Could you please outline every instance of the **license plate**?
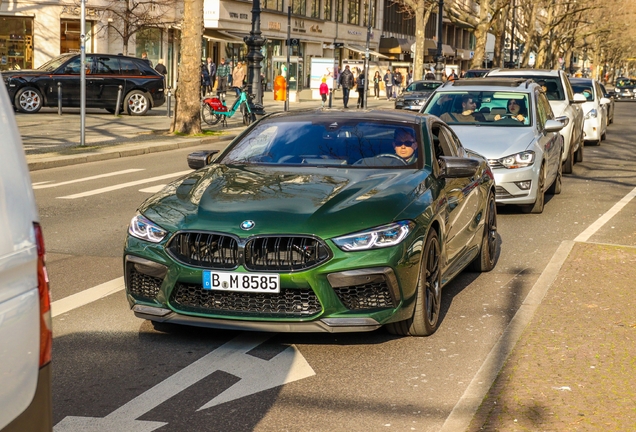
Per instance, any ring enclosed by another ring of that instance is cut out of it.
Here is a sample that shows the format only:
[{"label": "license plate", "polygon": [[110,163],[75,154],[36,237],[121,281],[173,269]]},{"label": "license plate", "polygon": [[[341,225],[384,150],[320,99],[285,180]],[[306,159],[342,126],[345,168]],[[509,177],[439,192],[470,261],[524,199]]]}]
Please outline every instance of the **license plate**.
[{"label": "license plate", "polygon": [[245,292],[268,293],[280,293],[280,279],[278,274],[245,273],[210,271],[203,271],[203,288],[207,290]]}]

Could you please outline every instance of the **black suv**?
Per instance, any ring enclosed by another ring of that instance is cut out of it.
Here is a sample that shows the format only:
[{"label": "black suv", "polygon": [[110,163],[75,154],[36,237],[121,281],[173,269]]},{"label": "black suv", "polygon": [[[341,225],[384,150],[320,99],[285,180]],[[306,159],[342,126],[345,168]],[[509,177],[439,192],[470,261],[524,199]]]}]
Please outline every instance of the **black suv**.
[{"label": "black suv", "polygon": [[627,99],[636,99],[636,80],[624,77],[618,77],[615,82],[614,96],[616,100]]},{"label": "black suv", "polygon": [[[121,85],[120,111],[126,111],[131,115],[144,115],[150,108],[161,106],[165,101],[165,82],[164,76],[155,71],[146,61],[138,58],[119,55],[101,54],[86,54],[86,108],[102,108],[115,113],[118,97],[119,89]],[[64,54],[33,70],[3,71],[2,75],[12,103],[17,110],[24,113],[37,113],[43,106],[58,107],[58,87],[63,107],[80,107],[80,54]]]}]

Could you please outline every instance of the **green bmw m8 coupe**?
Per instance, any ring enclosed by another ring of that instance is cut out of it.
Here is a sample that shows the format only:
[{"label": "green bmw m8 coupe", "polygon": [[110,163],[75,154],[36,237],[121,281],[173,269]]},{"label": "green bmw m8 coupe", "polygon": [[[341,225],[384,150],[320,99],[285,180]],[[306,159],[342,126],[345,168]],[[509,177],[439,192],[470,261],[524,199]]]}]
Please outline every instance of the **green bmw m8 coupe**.
[{"label": "green bmw m8 coupe", "polygon": [[221,152],[197,152],[187,157],[191,167],[198,169],[168,185],[145,201],[131,220],[125,245],[124,266],[127,298],[136,316],[157,323],[172,323],[216,328],[280,332],[369,332],[384,326],[393,334],[423,336],[433,334],[439,326],[442,287],[468,266],[472,271],[490,271],[495,265],[500,251],[496,220],[495,187],[492,173],[484,158],[463,148],[455,133],[435,116],[392,110],[315,110],[269,114],[249,127]]}]

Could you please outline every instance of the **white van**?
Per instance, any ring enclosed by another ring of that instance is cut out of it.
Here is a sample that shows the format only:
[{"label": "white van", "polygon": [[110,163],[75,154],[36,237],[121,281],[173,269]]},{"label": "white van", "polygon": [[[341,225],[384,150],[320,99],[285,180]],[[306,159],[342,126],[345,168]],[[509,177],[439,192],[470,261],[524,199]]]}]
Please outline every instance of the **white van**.
[{"label": "white van", "polygon": [[0,86],[0,135],[2,139],[0,146],[0,432],[10,432],[52,431],[51,367],[50,367],[52,339],[49,284],[45,264],[45,251],[38,213],[20,135],[4,82]]}]

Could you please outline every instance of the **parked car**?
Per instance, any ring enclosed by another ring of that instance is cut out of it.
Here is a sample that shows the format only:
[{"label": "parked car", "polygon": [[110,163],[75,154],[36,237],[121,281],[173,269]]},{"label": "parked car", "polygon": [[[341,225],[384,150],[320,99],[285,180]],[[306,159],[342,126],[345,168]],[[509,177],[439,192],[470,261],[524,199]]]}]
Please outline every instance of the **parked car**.
[{"label": "parked car", "polygon": [[612,124],[614,121],[615,96],[614,92],[608,92],[606,88],[603,84],[599,82],[603,97],[607,98],[610,102],[607,106],[608,112],[608,124]]},{"label": "parked car", "polygon": [[190,167],[203,167],[174,182],[144,202],[130,223],[124,251],[126,294],[135,316],[153,321],[230,329],[294,332],[369,332],[384,325],[395,334],[425,336],[438,329],[442,287],[467,266],[476,271],[491,271],[499,253],[493,175],[484,158],[464,149],[456,135],[436,117],[396,110],[315,110],[272,114],[254,123],[210,163],[213,151],[189,155]]},{"label": "parked car", "polygon": [[626,77],[620,77],[616,79],[614,92],[616,100],[632,99],[632,100],[636,98],[636,80],[631,79]]},{"label": "parked car", "polygon": [[0,147],[0,432],[52,431],[51,355],[52,341],[49,286],[45,264],[45,252],[42,231],[20,135],[4,84],[0,84],[0,133],[3,138]]},{"label": "parked car", "polygon": [[476,78],[485,76],[490,70],[491,69],[471,69],[467,71],[466,72],[462,78]]},{"label": "parked car", "polygon": [[573,91],[569,79],[563,70],[517,69],[495,69],[486,75],[493,77],[510,77],[531,79],[543,86],[554,113],[565,125],[561,132],[564,138],[563,172],[569,174],[573,172],[574,162],[582,162],[584,149],[584,134],[583,130],[584,114],[581,105],[587,100],[581,95],[576,95]]},{"label": "parked car", "polygon": [[556,120],[545,94],[538,84],[519,79],[487,77],[461,80],[449,82],[438,88],[423,108],[421,112],[437,115],[450,126],[467,148],[485,156],[495,176],[497,204],[519,204],[524,212],[543,213],[545,193],[560,194],[562,186],[562,167],[563,139],[559,132],[564,125]]},{"label": "parked car", "polygon": [[582,105],[585,113],[584,127],[585,135],[585,141],[592,142],[599,146],[606,137],[607,126],[609,122],[608,117],[608,106],[612,101],[605,97],[603,92],[599,84],[595,79],[585,78],[572,78],[570,80],[574,91],[584,95],[587,101]]},{"label": "parked car", "polygon": [[[116,112],[117,100],[121,103],[120,110],[131,115],[145,115],[149,109],[163,105],[165,101],[165,78],[149,66],[147,62],[139,58],[106,54],[86,54],[86,76],[85,99],[87,108],[102,108],[112,113]],[[81,93],[80,79],[81,71],[79,54],[64,54],[33,70],[20,70],[3,72],[3,78],[8,90],[10,99],[17,110],[24,113],[36,113],[43,107],[58,107],[58,89],[61,93],[62,107],[80,107]],[[121,85],[121,96],[118,94]]]},{"label": "parked car", "polygon": [[421,80],[412,82],[396,99],[394,107],[397,109],[406,109],[418,111],[435,89],[443,83],[442,81]]}]

